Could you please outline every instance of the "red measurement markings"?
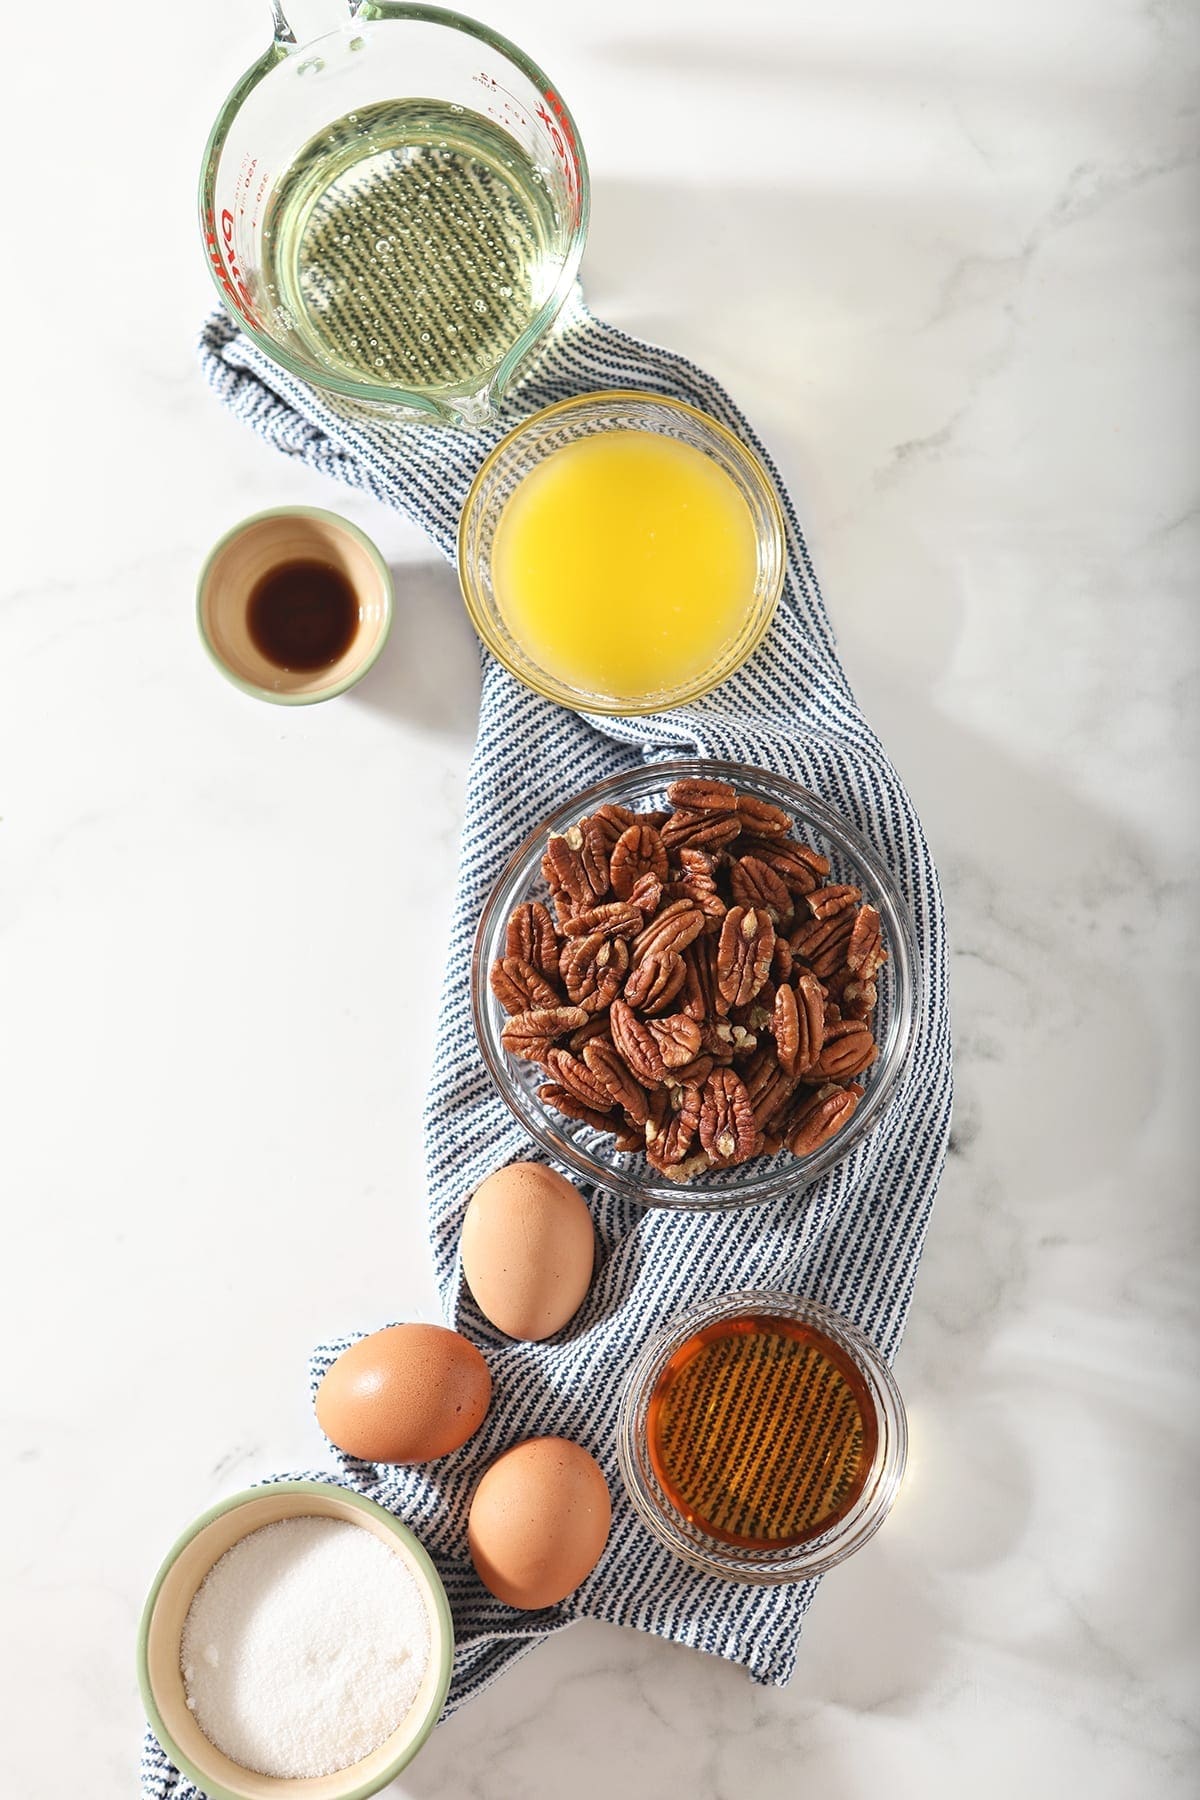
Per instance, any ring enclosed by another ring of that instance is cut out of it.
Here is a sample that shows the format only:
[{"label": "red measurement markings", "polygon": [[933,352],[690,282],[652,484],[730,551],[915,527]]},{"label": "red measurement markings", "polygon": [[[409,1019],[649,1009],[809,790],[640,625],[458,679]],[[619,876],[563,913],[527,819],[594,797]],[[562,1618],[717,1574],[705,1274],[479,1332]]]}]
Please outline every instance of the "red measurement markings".
[{"label": "red measurement markings", "polygon": [[580,192],[578,147],[569,117],[559,97],[551,90],[547,90],[537,111],[537,116],[546,127],[554,147],[556,158],[563,173],[569,200],[578,212]]},{"label": "red measurement markings", "polygon": [[[544,125],[552,143],[555,158],[563,174],[568,199],[578,217],[580,198],[580,165],[577,141],[564,105],[554,91],[548,89],[542,97],[542,104],[537,108],[536,117]],[[505,110],[512,110],[526,127],[530,124],[528,114],[512,94],[485,71],[479,70],[472,79],[492,94],[505,96]]]},{"label": "red measurement markings", "polygon": [[220,284],[233,300],[239,310],[253,322],[258,323],[255,306],[237,258],[234,242],[234,216],[227,207],[221,211],[219,224],[220,236],[211,213],[208,217],[205,234],[210,263]]}]

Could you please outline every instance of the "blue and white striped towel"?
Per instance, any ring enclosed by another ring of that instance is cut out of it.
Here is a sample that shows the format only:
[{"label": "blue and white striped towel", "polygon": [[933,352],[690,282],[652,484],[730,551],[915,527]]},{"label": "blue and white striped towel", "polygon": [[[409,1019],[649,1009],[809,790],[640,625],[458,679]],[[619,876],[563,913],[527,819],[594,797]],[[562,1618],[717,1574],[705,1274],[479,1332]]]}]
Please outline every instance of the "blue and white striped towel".
[{"label": "blue and white striped towel", "polygon": [[[545,1636],[584,1616],[637,1627],[743,1664],[757,1682],[786,1683],[816,1582],[773,1588],[731,1584],[691,1571],[651,1538],[626,1501],[617,1470],[614,1429],[623,1369],[648,1333],[695,1298],[741,1288],[781,1288],[825,1301],[858,1323],[891,1359],[899,1341],[950,1133],[951,1063],[944,921],[937,875],[913,806],[880,744],[853,702],[794,511],[780,487],[788,525],[788,575],[769,637],[741,671],[708,697],[667,714],[627,720],[576,716],[529,692],[485,653],[480,725],[467,796],[456,907],[426,1119],[430,1235],[446,1318],[485,1350],[496,1391],[486,1424],[463,1450],[426,1468],[388,1468],[341,1459],[340,1480],[363,1490],[411,1524],[439,1563],[455,1618],[457,1650],[447,1711],[452,1711]],[[522,838],[565,797],[641,761],[694,752],[780,771],[819,794],[874,844],[912,907],[921,957],[916,1044],[910,1073],[881,1126],[797,1205],[795,1196],[733,1213],[647,1212],[604,1193],[593,1200],[602,1258],[591,1292],[565,1343],[514,1345],[484,1321],[461,1283],[457,1245],[466,1198],[492,1167],[534,1151],[492,1087],[475,1045],[468,1003],[468,967],[476,920],[499,867]],[[577,297],[559,331],[493,426],[478,434],[345,423],[316,393],[272,364],[221,313],[210,320],[201,340],[205,373],[221,400],[283,452],[404,510],[453,560],[459,511],[476,468],[498,437],[529,412],[569,395],[605,388],[633,388],[680,397],[723,421],[770,461],[723,389],[694,365],[594,320]],[[472,1486],[491,1457],[509,1444],[534,1434],[565,1434],[599,1458],[614,1498],[614,1526],[602,1562],[577,1593],[546,1613],[518,1614],[486,1594],[466,1557],[465,1519]],[[195,1790],[147,1738],[142,1792],[156,1800],[192,1800]],[[314,1386],[348,1339],[318,1349],[310,1370]]]}]

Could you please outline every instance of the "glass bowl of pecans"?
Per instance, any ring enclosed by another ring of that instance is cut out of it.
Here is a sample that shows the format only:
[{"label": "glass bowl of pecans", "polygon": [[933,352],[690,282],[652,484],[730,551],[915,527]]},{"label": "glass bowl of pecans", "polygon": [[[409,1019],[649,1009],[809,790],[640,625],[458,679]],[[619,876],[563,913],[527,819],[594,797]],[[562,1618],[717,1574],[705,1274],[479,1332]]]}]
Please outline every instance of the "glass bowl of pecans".
[{"label": "glass bowl of pecans", "polygon": [[654,1206],[722,1208],[750,1205],[808,1185],[850,1151],[882,1120],[909,1059],[914,1028],[917,955],[911,919],[895,881],[866,840],[817,797],[785,777],[738,764],[690,758],[642,766],[594,785],[558,809],[515,850],[484,907],[476,936],[471,974],[474,1023],[485,1062],[509,1108],[546,1154],[588,1181]]}]

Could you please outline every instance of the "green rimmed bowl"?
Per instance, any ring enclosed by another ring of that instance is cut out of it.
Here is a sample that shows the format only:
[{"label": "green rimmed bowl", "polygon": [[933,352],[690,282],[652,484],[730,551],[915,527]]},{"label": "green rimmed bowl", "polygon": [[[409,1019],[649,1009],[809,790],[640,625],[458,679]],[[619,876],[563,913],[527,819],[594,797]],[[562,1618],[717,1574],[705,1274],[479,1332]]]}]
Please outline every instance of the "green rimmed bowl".
[{"label": "green rimmed bowl", "polygon": [[[178,1539],[158,1571],[146,1601],[139,1629],[137,1651],[139,1685],[150,1726],[169,1758],[212,1800],[366,1800],[392,1781],[415,1757],[439,1718],[450,1682],[454,1641],[453,1627],[446,1592],[432,1560],[412,1532],[394,1516],[364,1496],[331,1484],[299,1480],[270,1483],[240,1493],[204,1512]],[[248,1771],[231,1760],[204,1736],[187,1706],[180,1661],[180,1642],[186,1617],[196,1591],[219,1558],[251,1532],[284,1519],[315,1515],[348,1522],[371,1532],[405,1560],[424,1597],[430,1625],[430,1660],[413,1705],[396,1730],[369,1756],[333,1774],[308,1778],[279,1778]]]},{"label": "green rimmed bowl", "polygon": [[[389,635],[394,611],[393,583],[387,564],[371,539],[348,519],[320,508],[293,506],[266,510],[242,520],[218,541],[204,563],[197,584],[196,616],[200,637],[213,663],[227,679],[251,697],[282,705],[307,705],[332,699],[356,685],[376,662]],[[357,627],[346,649],[333,663],[317,669],[289,670],[271,661],[255,644],[247,622],[250,599],[260,579],[278,569],[301,561],[332,566],[348,584],[357,602]]]}]

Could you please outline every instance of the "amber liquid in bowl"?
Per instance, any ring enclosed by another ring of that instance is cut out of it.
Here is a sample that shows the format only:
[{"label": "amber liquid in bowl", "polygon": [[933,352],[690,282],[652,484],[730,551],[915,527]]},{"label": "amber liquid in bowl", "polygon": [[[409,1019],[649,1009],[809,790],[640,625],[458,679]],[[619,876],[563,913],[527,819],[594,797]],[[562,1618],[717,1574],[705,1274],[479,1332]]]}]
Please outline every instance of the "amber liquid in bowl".
[{"label": "amber liquid in bowl", "polygon": [[878,1445],[878,1419],[870,1388],[854,1361],[831,1339],[809,1325],[779,1317],[748,1315],[706,1326],[678,1348],[656,1381],[648,1406],[648,1449],[655,1473],[669,1502],[690,1522],[722,1542],[755,1551],[805,1544],[841,1521],[857,1502],[872,1470]]}]

